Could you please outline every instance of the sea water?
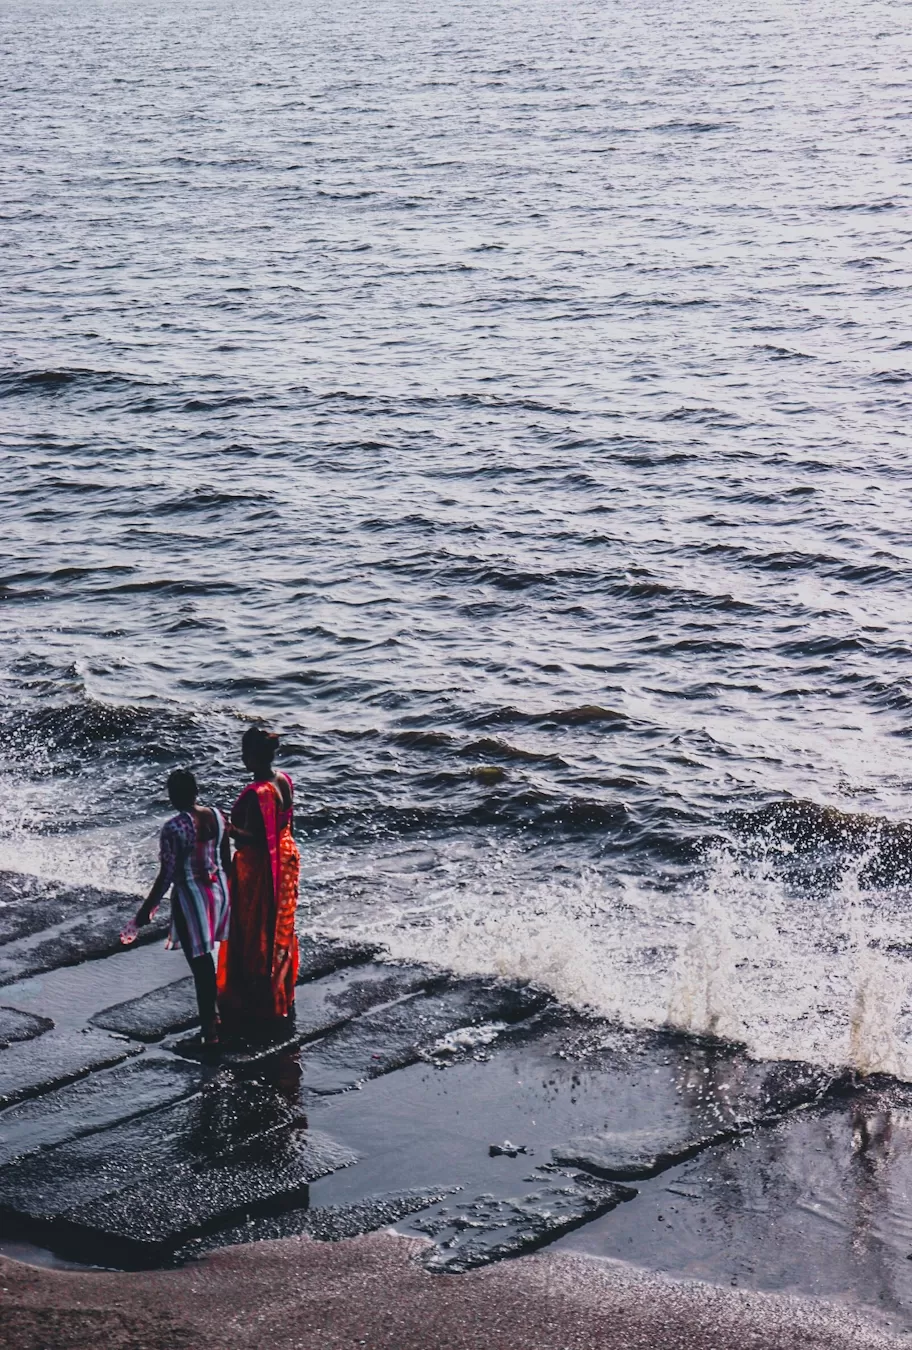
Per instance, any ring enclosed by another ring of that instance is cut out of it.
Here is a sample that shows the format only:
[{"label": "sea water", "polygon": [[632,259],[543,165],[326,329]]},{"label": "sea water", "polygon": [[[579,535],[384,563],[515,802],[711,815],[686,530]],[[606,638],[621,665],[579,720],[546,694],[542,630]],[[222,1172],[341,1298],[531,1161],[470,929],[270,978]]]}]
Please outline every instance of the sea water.
[{"label": "sea water", "polygon": [[0,866],[128,889],[149,884],[169,769],[192,764],[208,800],[227,806],[242,782],[238,737],[253,718],[276,727],[298,792],[303,924],[381,937],[395,954],[541,981],[566,1000],[633,1025],[671,1024],[745,1041],[753,1051],[911,1074],[909,975],[910,626],[910,27],[903,3],[731,3],[349,0],[334,4],[216,0],[1,0],[0,424],[3,643],[0,647]]}]

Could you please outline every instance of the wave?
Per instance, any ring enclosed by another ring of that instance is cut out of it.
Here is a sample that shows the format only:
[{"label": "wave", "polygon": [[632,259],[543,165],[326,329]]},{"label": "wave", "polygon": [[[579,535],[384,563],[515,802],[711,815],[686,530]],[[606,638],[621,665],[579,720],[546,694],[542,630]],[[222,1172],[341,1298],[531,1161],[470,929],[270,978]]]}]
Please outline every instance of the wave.
[{"label": "wave", "polygon": [[769,856],[779,855],[784,871],[792,870],[820,885],[831,885],[834,877],[839,876],[850,858],[863,860],[860,879],[863,884],[874,886],[905,884],[912,879],[912,824],[862,812],[849,812],[801,798],[788,798],[768,803],[753,810],[738,810],[728,814],[727,823],[735,836],[744,842],[751,842]]},{"label": "wave", "polygon": [[39,393],[54,394],[67,390],[84,388],[100,390],[139,387],[152,383],[131,373],[75,367],[63,367],[17,371],[0,371],[0,398],[14,397]]},{"label": "wave", "polygon": [[502,725],[533,725],[542,726],[553,725],[576,726],[598,724],[604,727],[619,728],[630,723],[627,715],[614,709],[594,704],[588,704],[535,712],[525,711],[510,704],[481,712],[467,715],[464,720],[467,725],[479,727]]}]

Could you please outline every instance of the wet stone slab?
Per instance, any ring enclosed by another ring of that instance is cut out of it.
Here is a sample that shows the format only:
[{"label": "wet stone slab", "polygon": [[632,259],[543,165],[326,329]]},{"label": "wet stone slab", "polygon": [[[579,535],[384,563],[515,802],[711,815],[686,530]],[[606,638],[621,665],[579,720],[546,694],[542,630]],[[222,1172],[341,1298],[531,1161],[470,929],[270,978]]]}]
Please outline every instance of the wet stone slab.
[{"label": "wet stone slab", "polygon": [[201,1070],[185,1061],[141,1058],[100,1073],[94,1073],[57,1090],[0,1112],[0,1166],[21,1156],[99,1131],[177,1101],[196,1092],[201,1084]]},{"label": "wet stone slab", "polygon": [[30,1040],[52,1029],[54,1025],[52,1019],[31,1014],[10,1008],[0,1006],[0,1049],[7,1049],[11,1043]]},{"label": "wet stone slab", "polygon": [[178,1260],[195,1259],[222,1246],[306,1235],[320,1241],[340,1241],[390,1226],[438,1202],[460,1188],[453,1186],[417,1187],[402,1191],[365,1197],[361,1202],[352,1205],[293,1209],[276,1216],[252,1218],[241,1224],[222,1230],[205,1238],[193,1240],[175,1254]]},{"label": "wet stone slab", "polygon": [[[849,1078],[821,1067],[799,1063],[765,1064],[748,1060],[737,1051],[715,1050],[717,1077],[726,1066],[710,1102],[698,1099],[692,1112],[675,1114],[654,1126],[636,1129],[612,1130],[576,1137],[551,1150],[554,1163],[583,1169],[599,1177],[624,1181],[649,1178],[690,1158],[708,1148],[776,1120],[799,1107],[811,1105],[849,1085]],[[700,1071],[708,1077],[708,1065]]]},{"label": "wet stone slab", "polygon": [[429,1215],[412,1221],[411,1230],[430,1237],[435,1245],[420,1258],[422,1264],[433,1273],[462,1273],[468,1270],[534,1251],[635,1197],[637,1192],[631,1188],[592,1178],[586,1174],[544,1167],[526,1179],[531,1188],[517,1198],[499,1198],[486,1194],[470,1200],[445,1204]]},{"label": "wet stone slab", "polygon": [[415,996],[363,1016],[302,1051],[301,1066],[303,1084],[314,1093],[338,1093],[416,1062],[438,1039],[455,1030],[484,1023],[515,1022],[532,1015],[547,1003],[547,996],[531,988],[478,982],[457,984],[438,993]]},{"label": "wet stone slab", "polygon": [[186,1029],[198,1023],[198,1011],[193,978],[188,976],[136,998],[125,1001],[106,1009],[91,1018],[92,1025],[148,1042],[162,1039],[166,1034]]},{"label": "wet stone slab", "polygon": [[104,1032],[92,1030],[79,1031],[58,1029],[47,1032],[35,1040],[16,1043],[0,1051],[0,1108],[50,1091],[107,1066],[113,1065],[141,1052],[141,1047]]},{"label": "wet stone slab", "polygon": [[371,963],[299,987],[296,992],[296,1031],[301,1042],[314,1039],[343,1026],[378,1006],[390,1003],[427,988],[436,982],[443,983],[443,977],[437,976],[426,967],[415,965],[386,965]]},{"label": "wet stone slab", "polygon": [[[296,991],[294,1028],[268,1046],[225,1040],[220,1062],[228,1065],[246,1063],[289,1049],[343,1025],[374,1006],[390,1002],[424,988],[434,981],[435,975],[425,967],[369,964],[341,970],[300,985]],[[94,1024],[151,1042],[199,1023],[193,981],[189,978],[103,1011],[91,1020]],[[195,1037],[170,1044],[177,1053],[195,1058],[201,1056],[202,1048]]]},{"label": "wet stone slab", "polygon": [[32,1156],[25,1157],[0,1168],[0,1203],[7,1212],[36,1220],[55,1220],[67,1211],[131,1185],[144,1178],[154,1179],[172,1168],[192,1162],[219,1162],[243,1153],[250,1145],[277,1144],[303,1121],[300,1109],[269,1084],[214,1081],[194,1097]]},{"label": "wet stone slab", "polygon": [[[65,898],[70,911],[63,920],[49,929],[42,921],[41,930],[0,945],[0,986],[59,967],[102,958],[121,951],[120,934],[126,921],[137,908],[138,897],[93,891],[67,894]],[[168,919],[159,915],[151,924],[140,930],[137,941],[141,945],[163,939],[168,930]]]},{"label": "wet stone slab", "polygon": [[325,976],[346,967],[368,963],[380,955],[382,950],[378,945],[315,934],[299,934],[299,984]]},{"label": "wet stone slab", "polygon": [[163,1172],[66,1211],[58,1218],[57,1229],[64,1240],[85,1242],[97,1251],[115,1251],[119,1260],[129,1264],[157,1262],[192,1237],[246,1216],[294,1207],[307,1199],[309,1183],[338,1169],[354,1165],[358,1156],[318,1131],[293,1131],[279,1142],[253,1140],[228,1159],[178,1163]]}]

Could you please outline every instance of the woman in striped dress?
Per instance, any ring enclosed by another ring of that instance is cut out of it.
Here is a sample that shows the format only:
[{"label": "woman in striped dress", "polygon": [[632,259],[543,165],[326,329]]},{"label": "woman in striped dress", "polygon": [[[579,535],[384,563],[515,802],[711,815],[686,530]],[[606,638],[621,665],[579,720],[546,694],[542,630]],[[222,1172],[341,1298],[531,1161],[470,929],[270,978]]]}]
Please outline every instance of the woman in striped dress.
[{"label": "woman in striped dress", "polygon": [[[171,887],[172,924],[166,947],[182,948],[194,978],[204,1044],[217,1045],[219,1037],[216,998],[216,977],[213,953],[216,944],[227,939],[229,922],[229,897],[226,873],[231,856],[225,820],[217,809],[197,804],[197,785],[193,773],[178,769],[168,777],[168,795],[178,813],[163,826],[160,837],[160,870],[134,921],[137,928],[148,923],[167,889]],[[128,929],[123,938],[130,941]]]}]

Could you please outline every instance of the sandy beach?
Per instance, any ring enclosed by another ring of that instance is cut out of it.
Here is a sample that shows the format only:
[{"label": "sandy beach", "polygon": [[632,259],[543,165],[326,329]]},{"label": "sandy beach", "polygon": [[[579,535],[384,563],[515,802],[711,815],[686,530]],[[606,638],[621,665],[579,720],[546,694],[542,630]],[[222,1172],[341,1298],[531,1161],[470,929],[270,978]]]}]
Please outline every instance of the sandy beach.
[{"label": "sandy beach", "polygon": [[336,1244],[295,1238],[223,1250],[183,1269],[133,1274],[47,1270],[0,1258],[3,1298],[0,1314],[0,1344],[14,1350],[176,1350],[192,1346],[208,1350],[414,1350],[798,1350],[888,1350],[908,1343],[838,1305],[667,1280],[618,1264],[583,1257],[540,1255],[456,1277],[429,1275],[412,1258],[421,1245],[412,1240],[379,1233]]}]

